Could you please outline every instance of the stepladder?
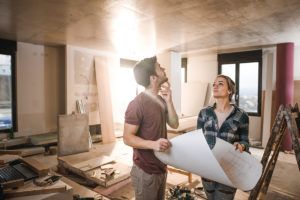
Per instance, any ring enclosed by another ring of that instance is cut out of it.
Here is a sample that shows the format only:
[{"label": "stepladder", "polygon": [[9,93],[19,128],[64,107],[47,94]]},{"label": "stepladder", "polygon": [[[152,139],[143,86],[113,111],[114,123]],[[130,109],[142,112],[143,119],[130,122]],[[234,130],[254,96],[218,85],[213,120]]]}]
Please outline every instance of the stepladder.
[{"label": "stepladder", "polygon": [[[284,134],[291,134],[292,143],[299,171],[300,171],[300,155],[299,134],[299,130],[296,121],[300,116],[299,111],[297,103],[294,107],[287,105],[288,106],[281,105],[279,108],[271,130],[271,134],[265,149],[261,162],[263,166],[263,172],[258,182],[254,188],[250,193],[249,200],[264,199],[266,195],[275,167],[281,147],[282,141],[283,143]],[[286,129],[289,131],[286,133]]]}]

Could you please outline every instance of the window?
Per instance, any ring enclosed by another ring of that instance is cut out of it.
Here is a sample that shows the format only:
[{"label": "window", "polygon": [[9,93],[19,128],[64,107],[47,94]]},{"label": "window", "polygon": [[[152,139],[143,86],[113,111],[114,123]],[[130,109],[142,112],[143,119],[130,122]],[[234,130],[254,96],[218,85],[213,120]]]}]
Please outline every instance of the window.
[{"label": "window", "polygon": [[262,50],[257,50],[255,51],[251,51],[235,53],[219,54],[218,57],[218,73],[227,75],[235,81],[236,85],[237,92],[234,98],[238,106],[246,111],[249,115],[256,116],[261,116],[261,103],[262,67]]},{"label": "window", "polygon": [[181,83],[186,83],[187,81],[187,58],[182,58],[181,61]]},{"label": "window", "polygon": [[16,105],[15,74],[15,62],[16,42],[13,41],[3,40],[0,39],[0,131],[4,131],[7,132],[11,130],[17,131],[16,114]]}]

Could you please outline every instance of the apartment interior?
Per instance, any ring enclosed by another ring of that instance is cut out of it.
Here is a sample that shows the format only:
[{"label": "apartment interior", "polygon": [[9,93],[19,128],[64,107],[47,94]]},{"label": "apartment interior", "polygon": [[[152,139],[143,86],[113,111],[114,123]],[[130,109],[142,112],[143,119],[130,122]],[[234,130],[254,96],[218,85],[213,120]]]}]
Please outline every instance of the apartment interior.
[{"label": "apartment interior", "polygon": [[[135,83],[132,71],[134,64],[143,58],[157,55],[158,60],[165,69],[171,83],[174,106],[180,118],[179,129],[169,129],[170,138],[178,136],[195,129],[197,117],[200,109],[212,103],[211,93],[212,83],[217,74],[224,73],[232,77],[239,87],[235,101],[247,111],[250,117],[249,135],[252,154],[260,160],[270,137],[271,131],[280,102],[293,105],[300,102],[300,11],[300,0],[248,0],[244,1],[232,0],[219,1],[181,0],[105,0],[101,1],[71,0],[0,0],[0,127],[1,147],[3,151],[25,149],[18,156],[35,159],[63,176],[61,180],[72,188],[68,193],[105,198],[110,199],[134,199],[129,177],[106,188],[102,186],[92,187],[84,184],[78,179],[61,173],[64,163],[84,161],[105,155],[105,159],[116,159],[128,166],[132,165],[132,150],[123,144],[122,137],[124,114],[128,104],[142,89]],[[290,136],[284,139],[283,152],[279,153],[278,161],[265,199],[299,199],[300,176]],[[169,172],[168,184],[175,185],[189,183],[186,176],[181,173]],[[64,197],[58,197],[53,194],[26,196],[30,199],[68,198],[67,192]],[[247,199],[250,193],[239,190],[235,199]],[[57,158],[63,150],[62,156],[71,154],[72,144],[76,147],[70,160]],[[65,128],[61,123],[75,132],[62,136],[58,135]],[[85,128],[82,136],[73,133],[82,131],[72,127],[76,123]],[[201,184],[199,176],[193,174],[191,184]],[[62,116],[72,116],[74,121],[66,119]],[[83,118],[71,115],[84,114]],[[94,153],[90,158],[87,153]],[[88,133],[92,135],[92,143]]]}]

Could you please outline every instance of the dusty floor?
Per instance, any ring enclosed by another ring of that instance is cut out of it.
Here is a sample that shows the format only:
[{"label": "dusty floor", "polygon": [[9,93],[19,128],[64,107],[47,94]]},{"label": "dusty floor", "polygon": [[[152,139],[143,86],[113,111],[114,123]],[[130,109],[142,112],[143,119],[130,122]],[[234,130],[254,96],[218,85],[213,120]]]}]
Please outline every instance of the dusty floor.
[{"label": "dusty floor", "polygon": [[[300,173],[298,167],[296,163],[295,155],[291,154],[286,154],[281,152],[278,159],[276,166],[269,188],[266,198],[271,200],[288,199],[300,199]],[[167,187],[169,188],[178,185],[190,187],[192,188],[201,187],[201,180],[199,176],[193,175],[193,181],[189,185],[187,176],[175,173],[169,173],[167,180]],[[74,194],[79,194],[84,197],[93,197],[98,195],[92,189],[94,188],[88,188],[78,184],[71,178],[64,177],[63,180],[73,187],[74,191]],[[131,186],[132,185],[128,184],[120,189],[119,189],[108,196],[111,199],[134,199],[134,194]],[[51,168],[55,171],[57,164],[57,155],[44,155],[40,154],[32,156],[45,164]],[[117,142],[120,144],[118,148],[121,148],[121,156],[117,159],[121,159],[129,165],[132,163],[131,159],[132,149],[124,145],[122,141]],[[238,190],[238,191],[235,197],[236,200],[243,200],[248,199],[248,193]],[[259,161],[263,153],[263,149],[257,149],[251,148],[252,155],[256,156]],[[100,143],[94,143],[93,147],[93,151],[102,150],[104,145]],[[206,199],[200,190],[200,196],[197,197],[197,199]]]}]

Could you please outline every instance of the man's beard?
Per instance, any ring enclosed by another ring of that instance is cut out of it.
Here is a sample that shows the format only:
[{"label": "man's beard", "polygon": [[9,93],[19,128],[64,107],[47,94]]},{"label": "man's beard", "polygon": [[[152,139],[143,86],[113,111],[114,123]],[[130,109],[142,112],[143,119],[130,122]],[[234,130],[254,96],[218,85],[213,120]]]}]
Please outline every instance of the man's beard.
[{"label": "man's beard", "polygon": [[165,83],[168,82],[168,77],[165,77],[161,79],[160,82],[160,86]]}]

